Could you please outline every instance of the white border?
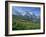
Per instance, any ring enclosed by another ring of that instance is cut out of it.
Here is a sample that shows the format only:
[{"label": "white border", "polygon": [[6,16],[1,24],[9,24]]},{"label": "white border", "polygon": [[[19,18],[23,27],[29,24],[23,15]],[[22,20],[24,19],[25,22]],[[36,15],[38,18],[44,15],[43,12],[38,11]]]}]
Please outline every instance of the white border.
[{"label": "white border", "polygon": [[[42,34],[43,30],[43,5],[39,4],[40,5],[32,4],[28,4],[16,3],[9,3],[8,7],[9,6],[8,10],[9,10],[8,14],[9,12],[9,28],[8,26],[9,30],[9,34],[20,34],[31,33],[37,33],[41,32]],[[40,7],[41,9],[41,15],[40,13],[41,17],[41,29],[39,30],[22,30],[16,31],[12,31],[12,6],[18,6],[29,7]]]}]

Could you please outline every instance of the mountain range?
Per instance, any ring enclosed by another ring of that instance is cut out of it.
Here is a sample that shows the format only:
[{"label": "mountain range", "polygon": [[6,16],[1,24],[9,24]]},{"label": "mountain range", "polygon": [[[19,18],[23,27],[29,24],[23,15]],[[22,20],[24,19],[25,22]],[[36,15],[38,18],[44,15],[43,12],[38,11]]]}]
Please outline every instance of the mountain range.
[{"label": "mountain range", "polygon": [[36,16],[35,14],[31,12],[25,11],[25,13],[23,12],[24,13],[20,12],[17,11],[17,10],[12,14],[15,16],[20,18],[21,19],[27,20],[38,21],[40,20],[40,16]]}]

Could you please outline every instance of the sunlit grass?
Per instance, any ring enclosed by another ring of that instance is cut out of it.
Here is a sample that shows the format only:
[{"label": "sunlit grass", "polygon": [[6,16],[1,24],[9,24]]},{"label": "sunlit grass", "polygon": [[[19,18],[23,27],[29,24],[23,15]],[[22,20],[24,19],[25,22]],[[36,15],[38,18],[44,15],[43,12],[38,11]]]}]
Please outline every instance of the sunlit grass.
[{"label": "sunlit grass", "polygon": [[12,25],[12,29],[15,30],[30,30],[34,29],[32,30],[36,29],[40,29],[40,23],[35,23],[32,21],[24,20],[24,21],[21,19],[16,19],[13,17]]}]

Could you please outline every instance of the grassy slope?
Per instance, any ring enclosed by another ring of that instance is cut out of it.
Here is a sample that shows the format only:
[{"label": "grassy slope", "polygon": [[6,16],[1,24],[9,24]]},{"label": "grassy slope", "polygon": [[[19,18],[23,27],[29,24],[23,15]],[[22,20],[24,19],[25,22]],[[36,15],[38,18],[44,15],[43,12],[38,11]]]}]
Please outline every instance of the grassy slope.
[{"label": "grassy slope", "polygon": [[12,22],[13,20],[12,26],[13,24],[12,29],[15,30],[27,30],[36,29],[40,29],[40,24],[39,23],[35,23],[31,21],[26,20],[22,21],[22,19],[20,19],[13,17]]}]

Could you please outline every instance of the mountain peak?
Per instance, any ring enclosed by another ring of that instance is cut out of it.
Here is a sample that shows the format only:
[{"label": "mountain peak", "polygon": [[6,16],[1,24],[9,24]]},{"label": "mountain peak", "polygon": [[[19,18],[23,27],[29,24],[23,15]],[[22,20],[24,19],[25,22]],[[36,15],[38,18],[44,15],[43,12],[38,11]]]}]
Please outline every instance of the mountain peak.
[{"label": "mountain peak", "polygon": [[30,15],[34,15],[32,14],[34,13],[30,12],[29,11]]}]

